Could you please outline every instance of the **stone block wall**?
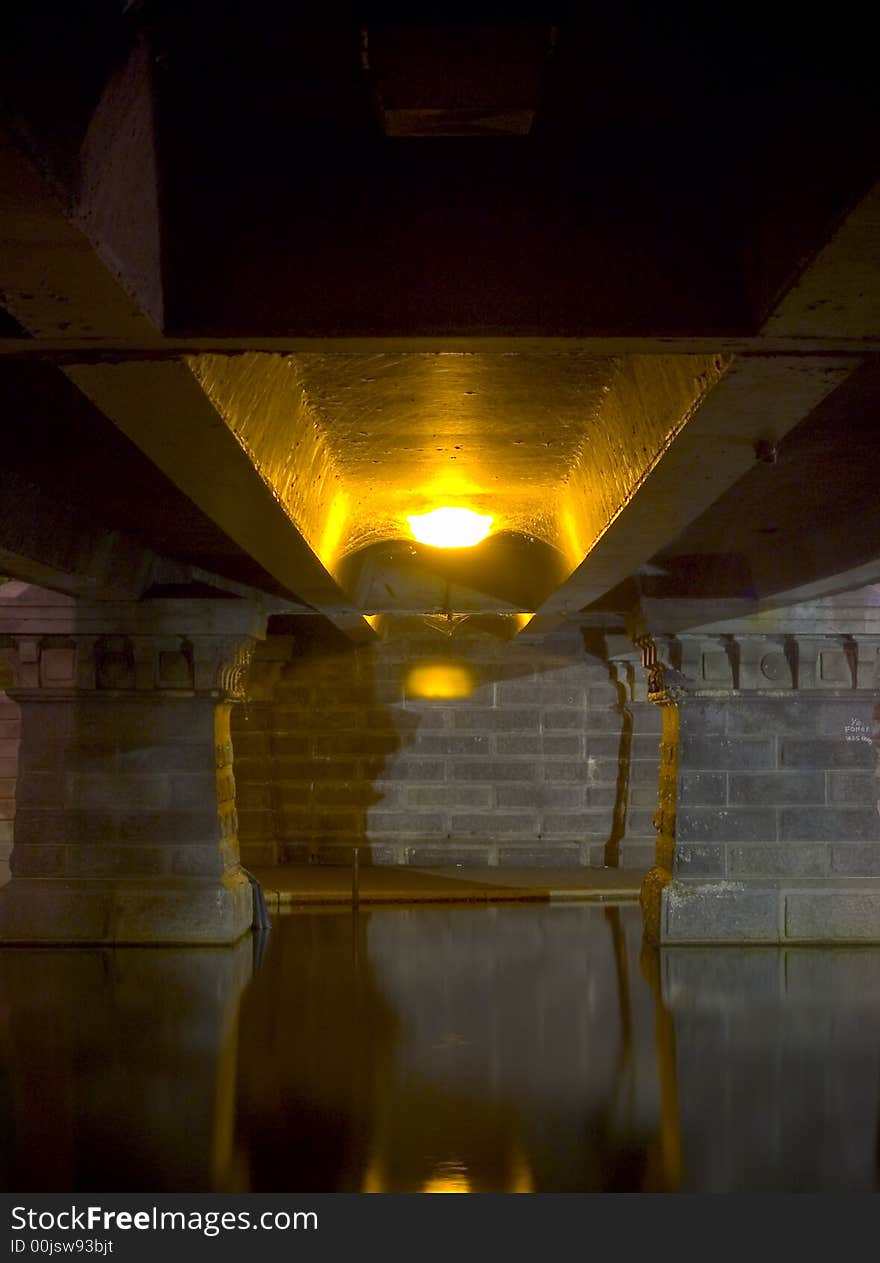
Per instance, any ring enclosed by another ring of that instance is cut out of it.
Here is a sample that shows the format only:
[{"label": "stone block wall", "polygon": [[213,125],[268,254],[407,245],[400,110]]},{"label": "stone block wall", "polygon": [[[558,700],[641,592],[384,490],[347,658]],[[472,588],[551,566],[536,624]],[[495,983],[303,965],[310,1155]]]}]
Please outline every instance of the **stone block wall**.
[{"label": "stone block wall", "polygon": [[19,708],[4,692],[0,691],[0,886],[4,885],[10,878],[9,859],[12,849],[15,809],[15,793],[20,741],[20,721]]},{"label": "stone block wall", "polygon": [[877,808],[878,786],[874,745],[874,703],[871,696],[854,694],[848,699],[826,699],[814,696],[788,699],[732,698],[722,703],[692,700],[680,707],[679,794],[674,873],[677,877],[720,878],[739,881],[752,878],[880,877],[880,815]]},{"label": "stone block wall", "polygon": [[14,872],[28,878],[158,878],[222,876],[237,864],[228,733],[224,744],[223,729],[228,720],[228,706],[217,716],[215,702],[189,698],[161,699],[94,696],[80,698],[75,707],[67,700],[34,703],[25,712],[25,739],[18,768]]},{"label": "stone block wall", "polygon": [[732,630],[643,639],[650,694],[669,721],[664,731],[657,860],[640,892],[648,938],[663,943],[795,942],[880,942],[880,821],[877,771],[880,646],[873,589],[752,618]]},{"label": "stone block wall", "polygon": [[[287,658],[271,699],[237,707],[232,725],[242,861],[254,865],[276,862],[350,863],[353,842],[363,847],[361,862],[376,864],[543,866],[646,865],[652,861],[660,716],[649,704],[623,710],[621,692],[606,663],[586,652],[577,629],[563,642],[541,647],[501,643],[488,636],[463,639],[424,634],[331,652],[286,642],[281,655]],[[474,688],[468,697],[429,699],[413,696],[406,683],[410,666],[453,658],[473,674]],[[270,638],[257,657],[279,656],[279,642]]]},{"label": "stone block wall", "polygon": [[14,784],[14,844],[9,861],[12,876],[0,894],[0,938],[13,942],[232,942],[252,925],[254,895],[239,864],[229,714],[253,646],[266,618],[248,602],[166,599],[138,602],[86,602],[11,583],[4,585],[0,652],[20,718],[20,750],[8,749],[4,781]]}]

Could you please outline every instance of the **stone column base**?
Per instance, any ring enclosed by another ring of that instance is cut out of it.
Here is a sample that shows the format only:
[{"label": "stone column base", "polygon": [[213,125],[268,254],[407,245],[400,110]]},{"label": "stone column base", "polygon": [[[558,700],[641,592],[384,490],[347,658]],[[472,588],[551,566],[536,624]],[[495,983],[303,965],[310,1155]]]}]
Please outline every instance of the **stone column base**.
[{"label": "stone column base", "polygon": [[860,877],[856,878],[722,880],[701,882],[680,879],[646,882],[641,894],[648,937],[659,944],[790,943],[880,943],[880,878]]},{"label": "stone column base", "polygon": [[205,945],[234,943],[252,927],[254,898],[249,880],[241,869],[233,869],[220,878],[139,878],[133,881],[41,879],[15,876],[0,892],[0,944],[122,944]]}]

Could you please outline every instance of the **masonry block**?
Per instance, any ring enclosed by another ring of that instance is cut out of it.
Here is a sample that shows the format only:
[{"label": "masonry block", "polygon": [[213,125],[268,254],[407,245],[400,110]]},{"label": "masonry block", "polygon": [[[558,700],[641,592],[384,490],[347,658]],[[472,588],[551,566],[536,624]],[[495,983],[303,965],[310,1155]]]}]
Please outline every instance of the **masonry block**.
[{"label": "masonry block", "polygon": [[460,867],[487,867],[493,858],[492,848],[484,845],[463,846],[459,845],[441,846],[430,846],[417,844],[405,847],[404,862],[412,866],[427,868]]},{"label": "masonry block", "polygon": [[496,760],[468,762],[453,762],[450,767],[452,781],[478,781],[492,783],[536,781],[539,777],[540,767],[531,761],[513,762],[504,762]]},{"label": "masonry block", "polygon": [[782,809],[780,817],[780,837],[784,840],[797,842],[816,840],[865,842],[870,841],[880,843],[880,817],[875,807],[852,807],[834,806],[830,807],[802,808],[789,807]]},{"label": "masonry block", "polygon": [[731,842],[776,840],[776,814],[772,809],[726,808],[713,808],[693,807],[679,815],[676,831],[677,840],[683,842]]},{"label": "masonry block", "polygon": [[627,834],[639,837],[655,837],[656,830],[655,819],[655,811],[631,810],[627,814]]},{"label": "masonry block", "polygon": [[421,785],[407,784],[402,791],[403,802],[410,808],[431,808],[444,807],[450,809],[477,808],[489,811],[494,805],[493,800],[495,793],[492,786],[448,783],[437,785]]},{"label": "masonry block", "polygon": [[817,770],[809,772],[788,772],[730,773],[728,777],[728,797],[731,805],[747,805],[822,804],[825,800],[825,773]]},{"label": "masonry block", "polygon": [[[600,780],[600,769],[609,779],[613,771],[616,775],[616,765],[596,760],[589,762],[585,760],[579,761],[547,761],[543,764],[544,781],[549,784],[564,783],[587,784]],[[509,779],[518,779],[514,776]]]},{"label": "masonry block", "polygon": [[830,870],[832,874],[844,877],[880,877],[880,848],[875,844],[841,843],[830,845]]},{"label": "masonry block", "polygon": [[314,784],[310,800],[318,806],[357,806],[366,807],[376,802],[379,796],[375,784],[368,781],[340,782],[329,782],[321,781]]},{"label": "masonry block", "polygon": [[[420,653],[441,654],[436,637],[422,636],[400,641],[377,642],[326,663],[320,652],[290,662],[272,701],[263,707],[267,725],[257,731],[271,735],[271,762],[259,741],[245,742],[236,751],[236,777],[243,796],[245,784],[269,787],[268,799],[259,794],[240,800],[276,813],[275,832],[282,845],[294,828],[298,845],[315,825],[314,806],[354,803],[366,813],[358,826],[369,839],[392,837],[398,849],[407,836],[449,836],[449,842],[487,834],[487,846],[496,848],[495,836],[537,840],[554,836],[563,816],[592,816],[563,827],[576,830],[577,844],[559,835],[558,845],[590,862],[582,845],[585,822],[604,846],[617,797],[623,722],[617,688],[608,680],[608,666],[581,653],[570,659],[476,639],[457,642],[455,655],[469,657],[482,682],[468,698],[431,701],[407,696],[402,706],[400,682]],[[656,780],[657,740],[651,735],[643,752]],[[243,832],[250,831],[250,816],[241,815]]]},{"label": "masonry block", "polygon": [[754,698],[732,702],[724,708],[724,730],[729,737],[759,737],[771,732],[778,736],[809,737],[820,733],[821,707],[814,699],[793,697],[782,699],[768,699]]},{"label": "masonry block", "polygon": [[851,889],[818,891],[800,890],[787,892],[785,899],[785,932],[788,939],[800,941],[880,941],[880,888],[876,886],[869,891]]},{"label": "masonry block", "polygon": [[[538,760],[541,756],[543,747],[541,735],[535,734],[500,735],[495,736],[495,746],[498,756],[504,756],[525,757]],[[545,743],[548,738],[544,738]]]},{"label": "masonry block", "polygon": [[673,881],[663,891],[663,916],[661,942],[773,942],[779,939],[779,897],[776,890],[752,889],[746,883],[732,881],[712,883]]},{"label": "masonry block", "polygon": [[272,805],[272,790],[270,784],[251,784],[239,781],[236,785],[236,798],[241,820],[243,821],[245,812],[254,810],[271,811]]},{"label": "masonry block", "polygon": [[[539,712],[529,712],[534,716],[536,729],[540,718],[540,727],[546,733],[573,731],[582,732],[587,729],[592,732],[605,732],[609,730],[605,722],[609,717],[619,725],[621,719],[610,712],[585,711],[578,707],[551,707]],[[506,712],[498,712],[502,715]]]},{"label": "masonry block", "polygon": [[498,867],[549,869],[574,869],[581,866],[581,850],[579,845],[560,843],[549,846],[542,846],[533,842],[517,844],[501,843],[498,848]]},{"label": "masonry block", "polygon": [[393,812],[372,809],[368,816],[368,829],[371,837],[382,837],[398,835],[412,837],[444,835],[448,832],[447,814],[443,812],[414,810]]},{"label": "masonry block", "polygon": [[[679,806],[717,806],[725,804],[727,800],[727,775],[723,772],[715,772],[682,770],[679,779]],[[656,802],[656,788],[652,788],[653,797]]]},{"label": "masonry block", "polygon": [[464,812],[454,813],[450,819],[450,830],[453,836],[481,836],[489,840],[499,836],[516,835],[536,837],[538,833],[537,815],[525,812],[509,813],[497,810],[484,812]]},{"label": "masonry block", "polygon": [[711,845],[696,843],[681,843],[676,846],[675,857],[675,873],[683,878],[712,877],[723,878],[725,870],[725,848],[719,844]]},{"label": "masonry block", "polygon": [[577,839],[606,836],[609,831],[608,812],[559,812],[549,811],[544,814],[543,823],[543,836]]},{"label": "masonry block", "polygon": [[727,874],[730,878],[791,876],[800,877],[823,877],[829,873],[829,849],[822,845],[805,845],[801,846],[785,845],[752,845],[748,846],[732,846],[727,849]]},{"label": "masonry block", "polygon": [[505,733],[509,734],[539,732],[541,724],[541,710],[505,707],[503,708],[457,708],[451,712],[452,726],[455,730]]},{"label": "masonry block", "polygon": [[845,805],[858,805],[877,804],[880,797],[880,783],[874,770],[863,769],[852,771],[832,771],[827,774],[829,797],[830,802]]},{"label": "masonry block", "polygon": [[[416,736],[411,747],[414,753],[432,756],[441,755],[453,755],[457,756],[472,755],[485,755],[491,753],[489,734],[467,733],[456,733],[448,734],[428,733],[424,734],[420,732]],[[529,741],[527,737],[499,737],[495,739],[498,743],[508,741],[512,742]],[[499,753],[511,752],[500,748]]]},{"label": "masonry block", "polygon": [[819,768],[823,769],[852,768],[874,769],[876,761],[875,752],[872,743],[861,740],[848,742],[843,738],[815,738],[810,740],[786,739],[780,743],[780,766],[784,768]]},{"label": "masonry block", "polygon": [[[776,764],[775,740],[769,739],[740,739],[734,740],[710,737],[683,737],[679,756],[681,768],[689,770],[741,770],[774,769]],[[809,764],[800,766],[813,766]]]},{"label": "masonry block", "polygon": [[513,808],[532,809],[536,811],[579,809],[586,805],[585,794],[589,792],[579,785],[557,784],[548,784],[537,782],[529,782],[522,784],[499,784],[494,786],[495,804],[500,808]]},{"label": "masonry block", "polygon": [[435,784],[447,780],[449,765],[447,761],[422,757],[401,757],[388,759],[379,775],[376,779],[384,784],[389,781],[409,783],[428,783]]},{"label": "masonry block", "polygon": [[[606,785],[588,785],[584,791],[584,805],[589,808],[612,808],[618,803],[618,786]],[[651,805],[652,811],[647,814],[649,825],[653,818],[653,809],[656,798],[656,791],[651,791],[650,802],[644,805]],[[637,811],[631,811],[627,816],[636,822],[642,818]],[[639,804],[630,796],[630,807],[636,808]],[[557,793],[561,792],[562,787],[558,787]],[[557,800],[559,806],[565,805]]]}]

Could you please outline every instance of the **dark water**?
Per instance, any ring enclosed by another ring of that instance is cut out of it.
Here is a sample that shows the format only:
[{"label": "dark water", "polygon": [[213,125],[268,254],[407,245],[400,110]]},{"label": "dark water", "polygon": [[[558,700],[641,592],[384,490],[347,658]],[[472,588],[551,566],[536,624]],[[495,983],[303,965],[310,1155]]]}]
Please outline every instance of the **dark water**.
[{"label": "dark water", "polygon": [[880,1089],[880,951],[872,949],[643,949],[637,907],[519,905],[476,909],[440,907],[298,914],[277,919],[256,973],[252,938],[231,949],[7,950],[0,953],[0,1185],[8,1190],[183,1191],[766,1191],[877,1190]]}]

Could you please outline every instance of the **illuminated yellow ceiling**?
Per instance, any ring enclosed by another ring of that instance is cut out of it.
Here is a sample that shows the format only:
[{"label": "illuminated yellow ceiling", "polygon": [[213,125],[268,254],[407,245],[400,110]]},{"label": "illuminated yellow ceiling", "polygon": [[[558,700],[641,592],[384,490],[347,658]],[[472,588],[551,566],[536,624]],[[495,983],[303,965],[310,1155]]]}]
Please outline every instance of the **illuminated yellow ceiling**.
[{"label": "illuminated yellow ceiling", "polygon": [[188,358],[191,370],[307,543],[332,575],[352,577],[351,562],[382,543],[412,540],[407,518],[444,506],[467,508],[493,518],[491,539],[508,533],[549,547],[560,560],[553,583],[578,566],[690,416],[693,406],[726,369],[719,357],[647,355],[608,357],[575,350],[557,353],[331,353],[200,355]]},{"label": "illuminated yellow ceiling", "polygon": [[557,537],[556,500],[602,402],[614,361],[580,353],[555,355],[419,354],[311,354],[294,356],[294,369],[310,408],[326,440],[350,501],[344,549],[348,553],[377,540],[408,535],[406,517],[444,505],[467,507],[494,517],[493,531],[519,530],[553,542]]}]

